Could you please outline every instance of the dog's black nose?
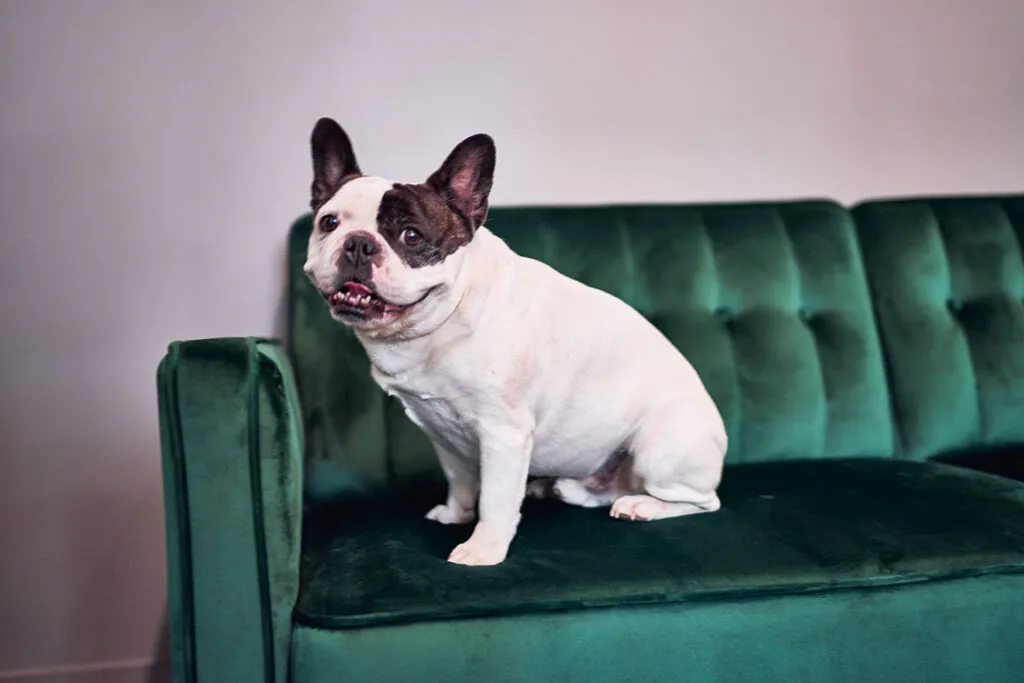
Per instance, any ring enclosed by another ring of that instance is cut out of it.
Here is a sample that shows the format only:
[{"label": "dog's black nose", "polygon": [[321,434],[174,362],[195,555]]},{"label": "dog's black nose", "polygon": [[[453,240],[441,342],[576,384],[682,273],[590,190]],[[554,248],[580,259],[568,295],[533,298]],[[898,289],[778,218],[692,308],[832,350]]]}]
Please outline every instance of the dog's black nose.
[{"label": "dog's black nose", "polygon": [[358,266],[363,265],[369,262],[372,256],[380,250],[378,245],[374,239],[367,235],[362,235],[356,234],[349,237],[344,243],[343,248],[344,258],[353,265]]}]

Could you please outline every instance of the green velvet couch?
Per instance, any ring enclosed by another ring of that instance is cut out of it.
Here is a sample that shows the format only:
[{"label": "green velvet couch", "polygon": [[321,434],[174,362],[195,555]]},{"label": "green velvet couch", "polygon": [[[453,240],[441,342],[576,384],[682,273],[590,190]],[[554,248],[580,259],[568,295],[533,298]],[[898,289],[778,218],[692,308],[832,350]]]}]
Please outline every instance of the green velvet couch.
[{"label": "green velvet couch", "polygon": [[849,208],[827,200],[695,205],[493,208],[487,225],[515,249],[628,301],[661,329],[698,369],[725,418],[730,439],[720,512],[646,524],[619,522],[605,513],[530,499],[507,561],[493,568],[467,568],[445,563],[447,552],[471,530],[428,523],[422,516],[445,492],[428,442],[371,380],[363,351],[344,327],[335,323],[300,271],[310,226],[308,215],[291,227],[288,341],[244,337],[173,342],[157,371],[166,503],[170,624],[176,682],[227,683],[624,681],[997,682],[1024,681],[1024,483],[948,462],[1024,462],[1024,195],[903,199],[868,202]]}]

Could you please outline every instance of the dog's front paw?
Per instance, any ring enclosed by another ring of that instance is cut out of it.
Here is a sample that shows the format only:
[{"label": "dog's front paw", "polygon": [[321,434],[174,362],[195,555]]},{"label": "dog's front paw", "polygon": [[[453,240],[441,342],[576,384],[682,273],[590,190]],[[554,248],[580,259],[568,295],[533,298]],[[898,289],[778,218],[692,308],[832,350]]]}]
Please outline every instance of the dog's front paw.
[{"label": "dog's front paw", "polygon": [[504,561],[508,552],[510,542],[500,539],[483,537],[475,534],[469,540],[455,547],[447,560],[452,563],[470,566],[485,566],[496,565]]},{"label": "dog's front paw", "polygon": [[438,522],[442,524],[466,524],[472,522],[476,516],[472,509],[466,509],[459,507],[452,507],[446,504],[436,506],[425,515],[426,519]]}]

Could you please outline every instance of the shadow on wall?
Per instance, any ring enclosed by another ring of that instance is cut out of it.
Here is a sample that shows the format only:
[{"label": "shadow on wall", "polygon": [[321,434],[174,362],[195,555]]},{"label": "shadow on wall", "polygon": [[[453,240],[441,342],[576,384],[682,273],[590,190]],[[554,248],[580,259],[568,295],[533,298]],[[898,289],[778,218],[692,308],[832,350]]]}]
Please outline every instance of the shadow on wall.
[{"label": "shadow on wall", "polygon": [[280,288],[274,310],[272,324],[272,335],[281,340],[287,345],[288,337],[289,309],[288,311],[290,286],[289,261],[289,240],[287,236],[280,244],[279,262],[283,271],[283,275],[280,281],[285,284]]},{"label": "shadow on wall", "polygon": [[167,616],[167,608],[165,604],[158,634],[152,658],[153,663],[146,677],[146,683],[172,683],[172,674],[169,631]]}]

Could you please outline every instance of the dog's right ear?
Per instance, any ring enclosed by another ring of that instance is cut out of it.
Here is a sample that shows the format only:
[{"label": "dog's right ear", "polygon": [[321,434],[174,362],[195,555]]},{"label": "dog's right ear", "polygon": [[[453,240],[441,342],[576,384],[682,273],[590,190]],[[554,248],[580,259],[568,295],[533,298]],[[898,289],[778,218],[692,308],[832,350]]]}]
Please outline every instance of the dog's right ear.
[{"label": "dog's right ear", "polygon": [[492,187],[496,161],[496,153],[494,141],[488,134],[478,133],[467,138],[456,146],[441,165],[428,179],[426,184],[440,194],[450,206],[454,207],[470,220],[474,231],[483,224],[487,216],[489,195]]},{"label": "dog's right ear", "polygon": [[316,208],[332,196],[346,178],[361,175],[350,139],[340,125],[332,119],[324,117],[318,120],[313,129],[310,142],[314,176],[311,187],[311,208]]}]

